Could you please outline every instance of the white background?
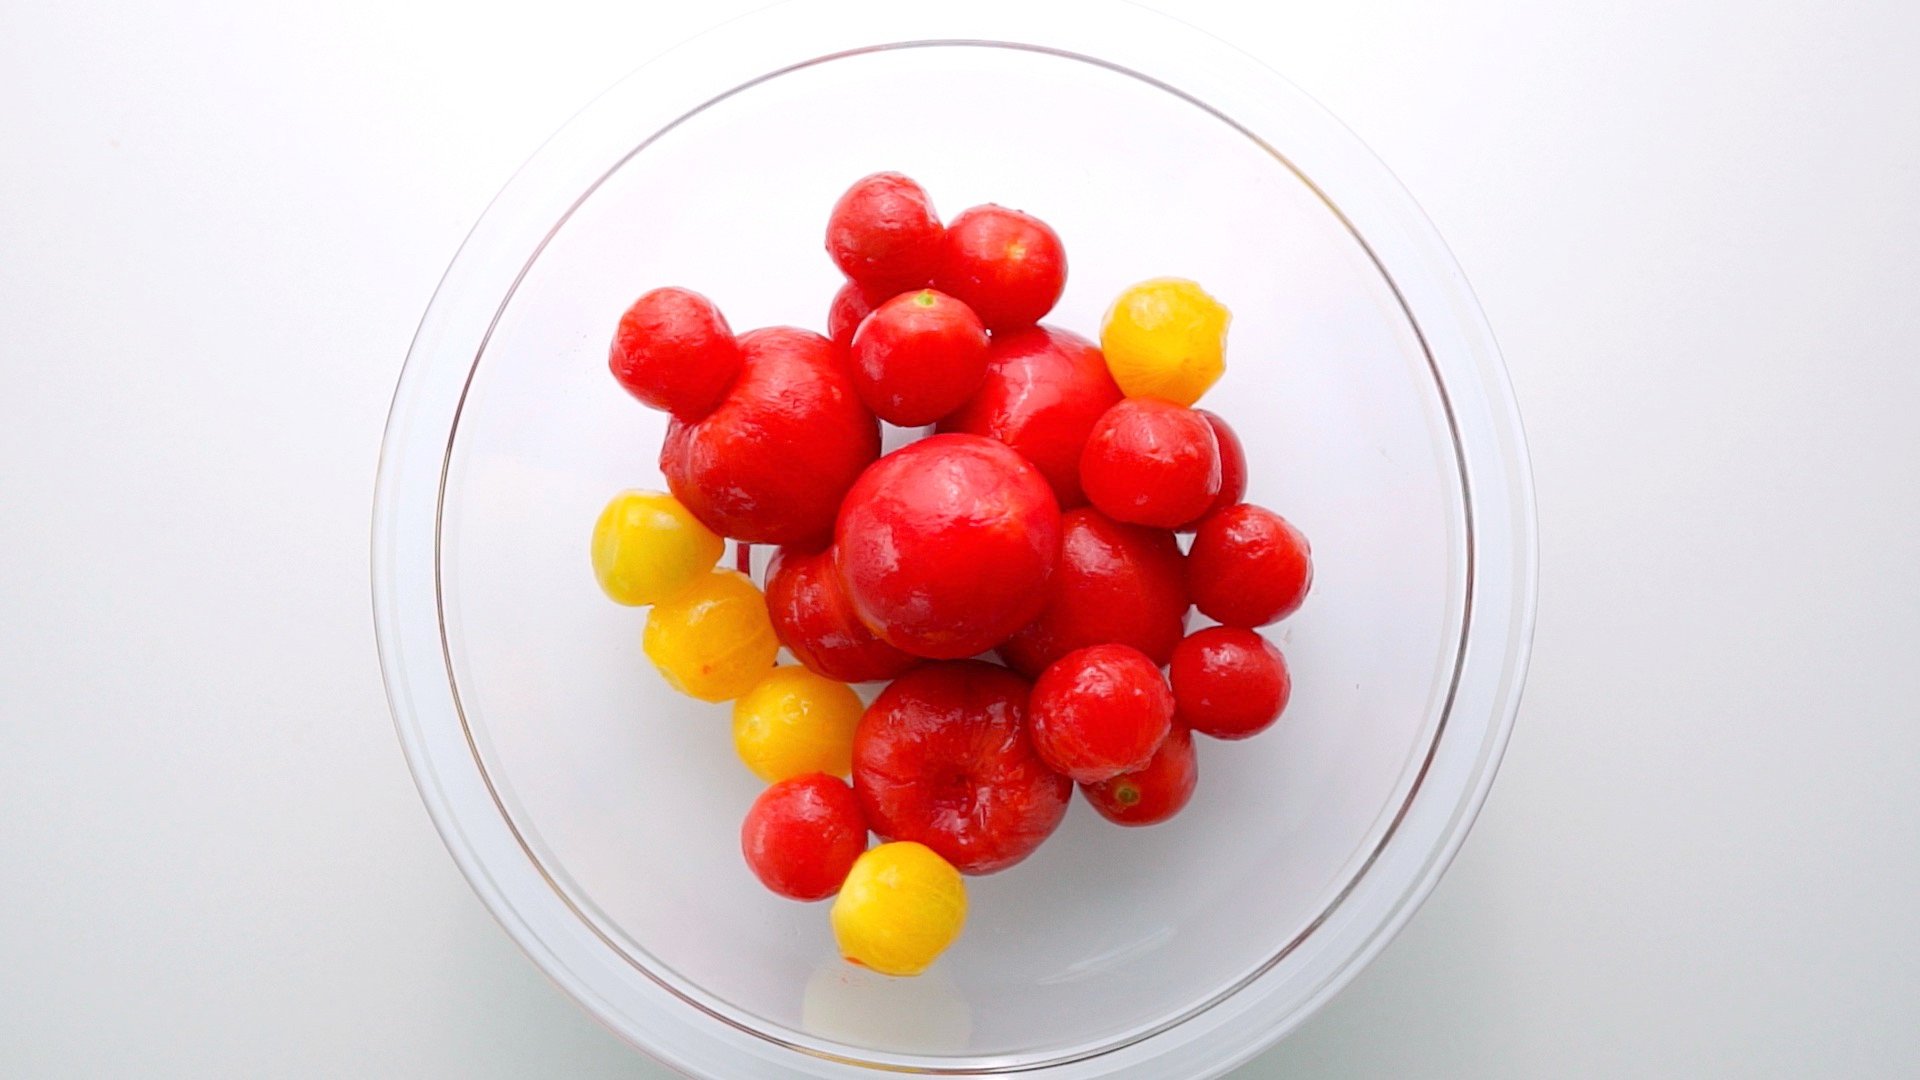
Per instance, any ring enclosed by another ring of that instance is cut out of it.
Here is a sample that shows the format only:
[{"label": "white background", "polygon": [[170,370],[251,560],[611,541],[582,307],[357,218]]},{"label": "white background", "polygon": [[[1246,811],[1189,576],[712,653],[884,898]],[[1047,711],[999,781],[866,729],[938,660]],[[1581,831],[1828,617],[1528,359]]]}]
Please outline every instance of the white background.
[{"label": "white background", "polygon": [[[1534,667],[1509,759],[1474,836],[1426,908],[1370,971],[1243,1078],[1870,1077],[1920,1071],[1920,77],[1920,18],[1908,2],[1207,2],[1180,14],[1270,61],[1343,117],[1400,174],[1448,237],[1501,337],[1533,444],[1543,554]],[[754,4],[550,1],[525,5],[279,5],[223,0],[147,5],[0,0],[0,1075],[11,1077],[663,1077],[549,987],[484,913],[438,843],[404,769],[378,679],[367,600],[367,518],[384,408],[414,323],[464,232],[515,166],[578,106],[650,54]]]}]

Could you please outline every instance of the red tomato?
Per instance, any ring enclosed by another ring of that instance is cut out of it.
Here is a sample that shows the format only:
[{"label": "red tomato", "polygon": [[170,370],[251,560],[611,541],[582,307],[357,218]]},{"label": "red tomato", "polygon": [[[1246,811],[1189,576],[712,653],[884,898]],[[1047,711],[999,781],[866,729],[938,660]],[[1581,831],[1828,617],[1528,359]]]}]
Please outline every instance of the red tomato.
[{"label": "red tomato", "polygon": [[[1245,500],[1248,482],[1248,468],[1244,447],[1237,435],[1220,416],[1210,411],[1202,409],[1196,411],[1208,424],[1215,435],[1221,462],[1221,490],[1207,510],[1208,514],[1235,505]],[[1179,527],[1176,531],[1190,533],[1196,530],[1200,519],[1196,518]]]},{"label": "red tomato", "polygon": [[727,392],[741,369],[742,353],[725,319],[711,302],[699,294],[680,288],[661,288],[641,296],[622,315],[610,350],[609,367],[620,385],[645,404],[690,421],[711,412]]},{"label": "red tomato", "polygon": [[1258,631],[1218,625],[1197,631],[1179,643],[1173,653],[1169,673],[1179,720],[1198,732],[1222,739],[1235,740],[1249,737],[1271,726],[1281,714],[1290,698],[1290,677],[1281,652]]},{"label": "red tomato", "polygon": [[988,204],[963,211],[947,227],[935,285],[968,304],[989,329],[997,333],[1030,327],[1051,310],[1064,290],[1067,269],[1064,248],[1057,234],[1042,221],[1026,213]]},{"label": "red tomato", "polygon": [[878,172],[856,181],[834,204],[826,231],[826,250],[847,278],[877,292],[891,293],[927,285],[932,280],[943,254],[943,229],[926,192],[914,181],[896,172]]},{"label": "red tomato", "polygon": [[804,330],[782,327],[752,331],[739,339],[744,362],[739,379],[721,405],[699,421],[673,420],[659,462],[672,494],[710,529],[743,542],[822,545],[830,535],[842,496],[879,453],[879,429],[874,417],[859,401],[836,350],[826,338]]},{"label": "red tomato", "polygon": [[836,293],[830,305],[827,318],[828,337],[843,350],[850,349],[854,335],[861,321],[890,296],[871,292],[853,281],[846,281]]},{"label": "red tomato", "polygon": [[867,849],[868,831],[856,796],[846,782],[820,772],[788,778],[769,787],[752,803],[741,830],[742,850],[750,869],[771,891],[794,900],[816,901],[836,894],[856,859]]},{"label": "red tomato", "polygon": [[810,554],[784,547],[773,556],[767,571],[765,595],[776,634],[799,662],[820,675],[844,682],[862,682],[893,678],[919,663],[919,659],[896,649],[875,637],[859,620],[844,589],[830,550]]},{"label": "red tomato", "polygon": [[1077,335],[1051,327],[1039,327],[1010,334],[995,334],[990,343],[987,376],[974,398],[940,422],[938,430],[979,435],[996,439],[1015,449],[1045,475],[1063,509],[1085,503],[1079,477],[1081,453],[1093,426],[1122,396],[1096,346]]},{"label": "red tomato", "polygon": [[1187,805],[1197,785],[1197,758],[1191,733],[1177,722],[1146,766],[1139,770],[1122,774],[1094,784],[1081,785],[1080,790],[1096,811],[1109,820],[1125,826],[1148,826],[1168,820]]},{"label": "red tomato", "polygon": [[1138,648],[1157,664],[1165,664],[1184,634],[1189,602],[1185,580],[1184,558],[1172,533],[1113,521],[1092,508],[1078,508],[1062,515],[1062,546],[1049,601],[1039,616],[1000,646],[998,653],[1012,667],[1033,678],[1070,651],[1097,644],[1120,643]]},{"label": "red tomato", "polygon": [[1157,666],[1144,654],[1130,646],[1111,644],[1076,650],[1053,664],[1035,682],[1029,706],[1034,747],[1048,766],[1079,783],[1094,783],[1144,768],[1170,731],[1175,701]]},{"label": "red tomato", "polygon": [[973,435],[935,435],[894,451],[869,468],[847,494],[837,525],[835,551],[843,581],[859,617],[885,642],[915,655],[939,659],[969,657],[996,646],[1039,613],[1060,545],[1060,515],[1051,491],[1035,468],[1003,444]]},{"label": "red tomato", "polygon": [[963,405],[984,380],[988,358],[988,337],[979,319],[966,305],[939,291],[925,289],[893,297],[873,311],[860,325],[852,342],[851,369],[854,385],[863,402],[882,419],[905,428],[930,424]]},{"label": "red tomato", "polygon": [[1069,780],[1050,771],[1033,750],[1025,719],[1029,688],[1027,681],[1002,668],[974,660],[928,664],[896,679],[869,707],[854,734],[852,782],[868,821],[883,839],[916,841],[932,849],[964,873],[987,874],[1010,867],[1028,856],[1059,825],[1072,789]]},{"label": "red tomato", "polygon": [[1221,459],[1212,427],[1198,412],[1156,398],[1128,398],[1114,405],[1096,424],[1081,455],[1080,480],[1090,502],[1116,520],[1171,529],[1202,515],[1220,492],[1222,479]]},{"label": "red tomato", "polygon": [[1200,611],[1224,625],[1251,628],[1271,624],[1298,609],[1310,589],[1313,576],[1310,548],[1305,537],[1281,516],[1252,504],[1242,504],[1208,515],[1199,525],[1188,559],[1190,593]]}]

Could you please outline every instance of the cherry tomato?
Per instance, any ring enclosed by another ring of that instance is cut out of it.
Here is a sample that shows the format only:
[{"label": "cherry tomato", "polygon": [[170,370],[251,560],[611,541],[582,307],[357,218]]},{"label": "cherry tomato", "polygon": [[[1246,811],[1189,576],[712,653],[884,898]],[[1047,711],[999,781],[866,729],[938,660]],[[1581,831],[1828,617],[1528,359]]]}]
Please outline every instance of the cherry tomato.
[{"label": "cherry tomato", "polygon": [[1081,455],[1080,480],[1089,500],[1104,513],[1120,521],[1171,529],[1204,514],[1222,488],[1222,467],[1217,441],[1210,425],[1198,412],[1154,398],[1128,398],[1114,405],[1095,426]]},{"label": "cherry tomato", "polygon": [[891,295],[871,292],[854,281],[846,281],[836,293],[830,305],[827,318],[828,337],[843,350],[849,350],[860,322]]},{"label": "cherry tomato", "polygon": [[1177,722],[1146,766],[1139,770],[1120,774],[1107,780],[1081,786],[1080,790],[1096,811],[1109,820],[1125,826],[1147,826],[1167,821],[1187,805],[1197,785],[1197,758],[1191,733]]},{"label": "cherry tomato", "polygon": [[766,596],[774,628],[780,640],[804,666],[823,676],[845,682],[862,682],[893,678],[921,662],[919,658],[903,652],[880,640],[860,621],[846,593],[830,549],[814,553],[783,547],[772,557],[766,576]]},{"label": "cherry tomato", "polygon": [[826,233],[826,250],[848,279],[875,291],[894,292],[928,285],[943,256],[942,240],[944,232],[926,192],[916,182],[897,172],[879,172],[856,181],[838,200],[830,215]]},{"label": "cherry tomato", "polygon": [[872,703],[856,729],[853,750],[853,786],[869,822],[881,838],[921,842],[967,874],[986,874],[1007,868],[1027,857],[1058,826],[1073,788],[1066,778],[1050,770],[1033,749],[1026,720],[1029,684],[1018,675],[993,665],[971,660],[929,664],[898,678]]},{"label": "cherry tomato", "polygon": [[854,793],[846,782],[820,772],[785,779],[767,788],[753,803],[741,827],[741,848],[750,869],[771,891],[791,899],[814,902],[836,894],[859,856],[867,849],[868,831]]},{"label": "cherry tomato", "polygon": [[852,342],[851,369],[854,385],[863,402],[882,419],[905,428],[930,424],[964,404],[982,384],[988,363],[988,337],[980,321],[966,305],[936,290],[924,289],[899,295],[881,305],[861,323]]},{"label": "cherry tomato", "polygon": [[1310,549],[1307,539],[1282,517],[1258,506],[1242,504],[1208,515],[1198,526],[1188,560],[1190,593],[1200,611],[1224,625],[1252,628],[1267,625],[1297,611],[1311,587],[1313,572]]},{"label": "cherry tomato", "polygon": [[799,665],[781,665],[769,670],[753,687],[733,702],[732,731],[735,750],[744,765],[763,781],[774,782],[815,771],[844,777],[849,771],[852,734],[865,707],[855,692],[843,682],[830,679]]},{"label": "cherry tomato", "polygon": [[1013,333],[994,335],[990,343],[987,374],[978,394],[939,424],[938,431],[979,435],[996,439],[1015,449],[1046,477],[1063,509],[1085,504],[1079,477],[1081,454],[1093,426],[1121,397],[1098,350],[1088,340],[1056,328],[1043,326]]},{"label": "cherry tomato", "polygon": [[830,911],[830,923],[844,960],[889,976],[910,977],[926,970],[962,932],[968,908],[964,881],[953,866],[925,845],[912,842],[889,842],[870,849],[856,861]]},{"label": "cherry tomato", "polygon": [[778,327],[753,331],[740,337],[744,360],[740,377],[726,399],[710,414],[694,422],[672,421],[659,463],[672,493],[710,529],[743,542],[782,544],[821,544],[829,538],[842,496],[880,450],[878,423],[857,397],[838,352],[826,338],[804,330]]},{"label": "cherry tomato", "polygon": [[705,701],[716,702],[734,699],[752,689],[772,668],[779,647],[762,594],[744,574],[714,568],[651,609],[642,636],[643,650],[672,688]]},{"label": "cherry tomato", "polygon": [[938,659],[967,658],[994,647],[1036,616],[1048,598],[1047,585],[1059,552],[1061,518],[1051,491],[1034,467],[1003,444],[973,435],[934,435],[892,452],[866,471],[848,493],[836,529],[835,555],[848,595],[860,617],[882,640],[910,654]]},{"label": "cherry tomato", "polygon": [[609,367],[620,385],[645,404],[687,420],[699,419],[718,405],[742,368],[742,354],[726,321],[710,300],[683,288],[661,288],[642,295],[622,315],[610,350]]},{"label": "cherry tomato", "polygon": [[1137,647],[1158,665],[1166,662],[1183,635],[1189,606],[1183,556],[1172,533],[1115,522],[1090,507],[1067,511],[1062,517],[1062,546],[1050,597],[1042,613],[999,647],[999,655],[1012,667],[1033,678],[1070,651],[1097,644],[1118,643]]},{"label": "cherry tomato", "polygon": [[1108,644],[1078,650],[1053,663],[1035,683],[1030,703],[1032,738],[1039,755],[1052,769],[1080,783],[1094,783],[1144,768],[1170,731],[1174,710],[1174,698],[1158,668],[1145,654],[1129,646]]},{"label": "cherry tomato", "polygon": [[1175,648],[1169,671],[1179,720],[1200,733],[1227,740],[1245,739],[1270,727],[1282,713],[1290,697],[1290,678],[1281,652],[1258,631],[1218,625],[1194,632]]},{"label": "cherry tomato", "polygon": [[969,305],[991,331],[998,333],[1030,327],[1051,310],[1064,290],[1067,269],[1064,249],[1057,234],[1041,220],[1025,213],[989,204],[963,211],[948,225],[935,285]]},{"label": "cherry tomato", "polygon": [[1223,375],[1230,311],[1193,281],[1175,278],[1160,278],[1135,284],[1118,296],[1102,321],[1100,340],[1114,378],[1129,397],[1155,397],[1190,407]]},{"label": "cherry tomato", "polygon": [[661,492],[630,490],[619,493],[608,503],[596,523],[591,543],[591,559],[596,578],[605,594],[619,604],[643,606],[667,600],[694,583],[715,565],[724,550],[724,540],[703,525],[677,500]]}]

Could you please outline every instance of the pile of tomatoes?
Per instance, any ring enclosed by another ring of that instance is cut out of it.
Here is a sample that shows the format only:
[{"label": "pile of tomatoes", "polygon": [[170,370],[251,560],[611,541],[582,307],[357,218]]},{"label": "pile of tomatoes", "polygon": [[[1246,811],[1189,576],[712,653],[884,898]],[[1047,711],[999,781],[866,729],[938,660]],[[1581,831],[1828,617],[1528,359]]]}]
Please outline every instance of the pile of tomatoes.
[{"label": "pile of tomatoes", "polygon": [[[1154,825],[1180,812],[1198,782],[1193,733],[1234,741],[1267,729],[1285,709],[1291,685],[1282,654],[1258,631],[1300,607],[1313,579],[1307,540],[1280,515],[1246,502],[1247,458],[1225,418],[1192,406],[1224,373],[1228,310],[1193,282],[1163,277],[1132,286],[1112,304],[1095,343],[1041,322],[1064,291],[1067,261],[1059,236],[1037,217],[990,204],[941,222],[920,185],[894,172],[858,180],[830,212],[825,248],[847,279],[827,310],[828,335],[784,326],[735,334],[713,302],[684,288],[660,288],[639,298],[620,319],[609,361],[616,380],[637,399],[672,416],[659,461],[668,492],[624,491],[607,506],[593,532],[593,566],[604,592],[620,603],[649,607],[642,647],[670,685],[701,700],[733,703],[733,740],[744,764],[770,785],[747,813],[741,840],[748,866],[775,893],[798,900],[835,899],[830,918],[844,956],[890,975],[918,974],[958,936],[967,911],[963,876],[999,872],[1025,859],[1058,827],[1076,784],[1099,814],[1122,825]],[[777,546],[762,586],[719,564],[728,540]],[[931,431],[882,457],[881,423]],[[885,683],[868,705],[848,684]],[[1192,608],[1217,624],[1188,632]]]}]

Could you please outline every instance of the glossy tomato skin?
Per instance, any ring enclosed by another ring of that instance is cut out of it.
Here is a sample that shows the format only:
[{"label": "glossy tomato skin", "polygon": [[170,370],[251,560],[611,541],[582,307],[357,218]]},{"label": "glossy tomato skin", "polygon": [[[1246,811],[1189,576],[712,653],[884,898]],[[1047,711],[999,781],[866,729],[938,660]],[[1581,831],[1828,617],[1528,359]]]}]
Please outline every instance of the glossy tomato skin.
[{"label": "glossy tomato skin", "polygon": [[1034,216],[992,204],[970,208],[955,217],[947,228],[934,284],[968,304],[993,333],[1009,332],[1033,326],[1052,309],[1064,290],[1067,268],[1064,247],[1053,229]]},{"label": "glossy tomato skin", "polygon": [[908,653],[935,659],[958,659],[989,650],[1035,617],[1045,602],[1060,543],[1060,515],[1051,490],[1037,471],[1006,445],[974,435],[934,435],[894,451],[868,469],[847,494],[836,529],[835,556],[848,595],[861,619],[884,641]]},{"label": "glossy tomato skin", "polygon": [[938,424],[938,431],[974,434],[995,439],[1015,449],[1045,476],[1063,509],[1085,504],[1079,477],[1081,454],[1093,426],[1122,397],[1097,347],[1082,337],[1057,328],[1042,326],[1013,333],[994,335],[990,343],[987,373],[977,394]]},{"label": "glossy tomato skin", "polygon": [[1199,610],[1222,624],[1247,628],[1269,625],[1299,609],[1311,586],[1313,571],[1310,548],[1305,536],[1278,514],[1251,504],[1242,504],[1209,514],[1196,531],[1188,562],[1190,592]]},{"label": "glossy tomato skin", "polygon": [[686,289],[672,287],[653,290],[637,299],[621,317],[609,353],[609,368],[621,386],[646,405],[692,421],[705,415],[722,400],[742,366],[742,353],[724,317],[708,298]]},{"label": "glossy tomato skin", "polygon": [[741,830],[742,851],[750,869],[771,891],[791,899],[814,902],[835,895],[855,861],[867,848],[868,830],[857,799],[847,782],[818,772],[793,777],[771,785],[752,803]]},{"label": "glossy tomato skin", "polygon": [[1177,722],[1146,766],[1139,770],[1121,774],[1098,783],[1081,785],[1082,793],[1097,812],[1110,821],[1126,826],[1146,826],[1161,823],[1176,815],[1189,803],[1197,785],[1197,757],[1191,733]]},{"label": "glossy tomato skin", "polygon": [[812,552],[782,547],[768,565],[765,594],[776,635],[801,664],[821,675],[844,682],[865,682],[892,678],[919,664],[920,660],[881,641],[860,621],[846,595],[831,550]]},{"label": "glossy tomato skin", "polygon": [[879,423],[860,402],[835,348],[826,338],[805,330],[778,327],[753,331],[739,338],[744,359],[740,376],[723,403],[696,422],[672,421],[659,463],[673,495],[710,529],[743,542],[778,544],[825,544],[842,498],[861,472],[879,456]]},{"label": "glossy tomato skin", "polygon": [[871,291],[852,281],[846,281],[835,294],[830,304],[827,319],[828,336],[841,350],[850,350],[853,338],[861,321],[877,307],[891,297],[891,293]]},{"label": "glossy tomato skin", "polygon": [[[1221,464],[1221,487],[1219,493],[1208,508],[1207,513],[1225,509],[1244,501],[1248,484],[1248,467],[1243,442],[1221,416],[1208,410],[1195,410],[1209,425],[1215,436]],[[1177,528],[1177,532],[1190,533],[1197,529],[1200,516]]]},{"label": "glossy tomato skin", "polygon": [[1061,553],[1049,599],[1042,613],[999,647],[999,655],[1010,667],[1034,678],[1056,660],[1074,650],[1102,643],[1131,644],[1159,665],[1167,662],[1184,633],[1190,605],[1185,580],[1184,556],[1171,532],[1116,522],[1091,507],[1082,507],[1063,513]]},{"label": "glossy tomato skin", "polygon": [[827,252],[846,277],[875,292],[892,293],[929,284],[942,260],[944,230],[926,192],[914,181],[898,172],[879,172],[856,181],[837,201],[829,217],[825,244]]},{"label": "glossy tomato skin", "polygon": [[1259,632],[1238,627],[1218,626],[1201,629],[1180,642],[1174,651],[1169,670],[1178,719],[1200,733],[1227,740],[1244,739],[1267,729],[1280,717],[1290,697],[1290,677],[1281,652]]},{"label": "glossy tomato skin", "polygon": [[1155,398],[1128,398],[1111,407],[1090,432],[1080,463],[1080,480],[1090,502],[1109,516],[1125,522],[1171,529],[1193,520],[1211,507],[1222,486],[1221,458],[1213,429],[1199,412]]},{"label": "glossy tomato skin", "polygon": [[961,406],[978,390],[987,372],[988,336],[978,317],[964,303],[930,288],[898,295],[877,307],[859,327],[852,342],[850,372],[863,402],[882,419],[905,428],[930,424]]},{"label": "glossy tomato skin", "polygon": [[1059,825],[1072,790],[1071,782],[1047,768],[1031,746],[1026,717],[1029,683],[1006,669],[977,661],[951,661],[926,665],[896,679],[870,706],[854,733],[852,783],[868,822],[884,839],[916,841],[927,846],[967,874],[987,874],[1010,867],[1028,856]]},{"label": "glossy tomato skin", "polygon": [[1056,661],[1036,680],[1029,706],[1033,745],[1048,766],[1079,783],[1094,783],[1144,768],[1171,730],[1175,701],[1158,667],[1137,648],[1109,643],[1078,650]]}]

